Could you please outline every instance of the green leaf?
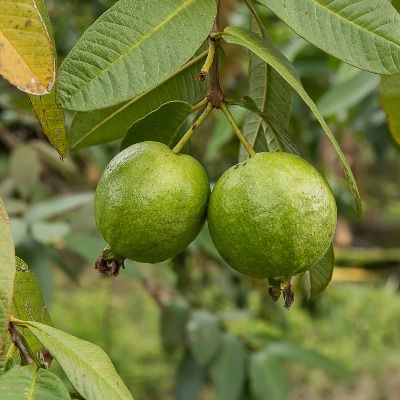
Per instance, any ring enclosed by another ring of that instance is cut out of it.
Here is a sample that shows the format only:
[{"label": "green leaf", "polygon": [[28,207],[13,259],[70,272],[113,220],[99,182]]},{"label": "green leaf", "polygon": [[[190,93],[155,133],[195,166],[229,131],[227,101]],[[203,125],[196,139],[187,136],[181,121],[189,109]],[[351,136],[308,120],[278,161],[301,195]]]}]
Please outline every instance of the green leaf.
[{"label": "green leaf", "polygon": [[392,5],[386,0],[358,0],[350,1],[314,0],[257,0],[257,2],[269,8],[298,34],[306,40],[330,54],[358,68],[379,74],[388,75],[400,73],[400,16]]},{"label": "green leaf", "polygon": [[[61,158],[65,158],[67,153],[67,139],[65,125],[65,119],[63,110],[56,104],[56,86],[54,85],[49,94],[40,96],[29,95],[29,99],[32,105],[34,113],[43,129],[45,135],[58,152]],[[43,0],[36,0],[36,5],[45,26],[53,48],[54,50],[56,47],[52,27],[47,11],[46,7]],[[57,54],[54,52],[55,65],[57,65]]]},{"label": "green leaf", "polygon": [[124,137],[130,126],[137,121],[158,108],[163,104],[175,100],[181,100],[193,104],[197,103],[205,94],[207,87],[207,82],[196,81],[194,78],[202,67],[208,52],[202,51],[198,55],[161,83],[145,93],[125,103],[101,110],[83,113],[81,112],[76,113],[73,119],[69,136],[69,144],[72,150],[76,150],[85,147],[109,142]]},{"label": "green leaf", "polygon": [[309,294],[309,298],[313,298],[323,292],[328,285],[332,278],[335,261],[333,246],[331,245],[325,255],[305,274],[308,285]]},{"label": "green leaf", "polygon": [[219,321],[215,316],[204,310],[197,310],[192,312],[186,326],[186,334],[189,348],[195,360],[200,366],[204,366],[210,362],[212,358],[216,355],[220,348],[222,337],[222,333],[219,326]]},{"label": "green leaf", "polygon": [[183,299],[177,298],[172,301],[172,302],[162,309],[160,326],[162,343],[164,348],[169,351],[179,349],[183,343],[184,339],[185,326],[189,316],[189,309],[187,303]]},{"label": "green leaf", "polygon": [[65,246],[74,253],[78,255],[88,262],[93,263],[97,259],[99,255],[106,245],[106,243],[99,237],[92,234],[88,234],[75,232],[73,232],[64,238]]},{"label": "green leaf", "polygon": [[65,125],[65,118],[63,110],[56,104],[56,89],[54,85],[49,95],[37,96],[30,95],[29,98],[33,108],[33,110],[42,128],[44,133],[50,142],[58,152],[61,158],[65,158],[67,154],[67,137]]},{"label": "green leaf", "polygon": [[247,354],[240,340],[235,336],[228,334],[224,334],[222,341],[221,349],[216,358],[213,362],[210,368],[210,374],[216,395],[216,400],[236,400],[240,399],[244,386],[246,374],[246,362]]},{"label": "green leaf", "polygon": [[351,375],[348,369],[344,365],[329,358],[311,349],[308,349],[294,343],[286,342],[269,343],[263,352],[271,357],[279,358],[283,358],[301,363],[308,366],[322,369],[330,373],[343,378],[349,378]]},{"label": "green leaf", "polygon": [[179,141],[178,133],[181,126],[193,111],[190,104],[180,101],[173,101],[163,105],[159,108],[141,119],[131,126],[121,144],[121,150],[126,148],[133,144],[145,141],[155,141],[163,143],[171,147]]},{"label": "green leaf", "polygon": [[[13,306],[12,310],[13,316],[19,319],[36,321],[48,325],[53,325],[46,307],[41,290],[35,278],[29,270],[27,264],[16,256],[16,274],[14,286],[14,291]],[[32,351],[37,355],[39,359],[42,359],[40,352],[45,348],[32,333],[26,328],[20,328],[23,335]]]},{"label": "green leaf", "polygon": [[246,96],[239,101],[239,105],[261,117],[263,123],[268,127],[268,131],[263,131],[263,135],[258,137],[255,148],[256,151],[267,151],[271,152],[276,151],[283,151],[301,156],[301,151],[296,144],[291,138],[285,127],[271,116],[268,116],[266,112],[259,110],[255,102],[252,98]]},{"label": "green leaf", "polygon": [[133,399],[128,389],[118,375],[108,356],[97,346],[91,343],[54,328],[37,322],[29,321],[21,321],[15,320],[14,324],[26,326],[49,351],[63,369],[71,383],[81,396],[89,400],[93,399],[118,400]]},{"label": "green leaf", "polygon": [[62,215],[74,209],[79,207],[93,202],[93,193],[79,193],[81,194],[67,195],[62,195],[54,197],[50,200],[40,203],[38,203],[31,207],[25,215],[25,221],[30,222],[46,219]]},{"label": "green leaf", "polygon": [[16,366],[0,377],[0,400],[70,400],[70,396],[68,391],[61,379],[51,372],[45,369],[39,369],[34,365],[27,366]]},{"label": "green leaf", "polygon": [[250,359],[250,369],[249,373],[250,377],[250,390],[252,395],[252,399],[257,400],[263,400],[267,399],[276,400],[287,400],[289,397],[289,386],[285,376],[285,374],[282,363],[278,358],[270,355],[263,351],[251,354]]},{"label": "green leaf", "polygon": [[12,154],[10,158],[10,176],[12,176],[16,184],[18,191],[23,198],[26,198],[30,196],[37,190],[37,186],[40,178],[41,170],[41,166],[39,158],[35,150],[28,145],[18,146]]},{"label": "green leaf", "polygon": [[360,102],[374,91],[379,86],[379,76],[371,74],[367,72],[359,71],[359,73],[353,78],[334,86],[323,95],[316,104],[321,114],[325,117],[343,112]]},{"label": "green leaf", "polygon": [[226,27],[223,33],[223,38],[228,42],[241,45],[252,51],[275,69],[292,87],[300,96],[312,111],[321,125],[334,147],[347,179],[355,201],[358,215],[362,215],[362,203],[354,177],[346,159],[331,131],[313,101],[304,89],[295,69],[289,61],[271,43],[252,32],[243,28],[233,27]]},{"label": "green leaf", "polygon": [[71,232],[71,226],[67,223],[62,221],[54,222],[34,221],[31,225],[31,231],[32,237],[41,243],[46,244],[51,244],[62,239],[66,236]]},{"label": "green leaf", "polygon": [[389,128],[394,139],[400,145],[400,112],[399,114],[400,106],[400,75],[396,75],[389,77],[382,77],[381,80],[380,93],[382,106],[387,115]]},{"label": "green leaf", "polygon": [[184,356],[178,368],[177,374],[175,382],[175,400],[196,400],[198,397],[198,395],[204,384],[206,376],[206,371],[200,366],[196,362],[192,355],[187,351]]},{"label": "green leaf", "polygon": [[53,50],[47,29],[40,14],[35,0],[29,0],[9,1],[1,0],[0,3],[0,74],[4,76],[9,82],[25,92],[38,95],[48,93],[53,85],[55,78],[55,62]]},{"label": "green leaf", "polygon": [[[259,57],[250,51],[249,54],[249,96],[255,101],[257,108],[264,112],[268,118],[272,118],[278,122],[283,128],[287,128],[292,110],[292,88],[279,74]],[[242,129],[245,136],[256,152],[267,151],[272,151],[267,145],[266,136],[274,135],[269,132],[264,132],[269,128],[264,126],[262,118],[261,117],[249,111]],[[260,19],[256,25],[253,19],[251,30],[254,31],[258,25],[258,30],[262,37],[269,41],[269,39]],[[241,145],[239,155],[239,162],[248,158],[247,150]],[[253,13],[257,12],[252,7]]]},{"label": "green leaf", "polygon": [[0,279],[0,359],[5,345],[8,330],[9,320],[12,308],[12,303],[15,273],[15,253],[10,226],[10,221],[1,198],[0,196]]},{"label": "green leaf", "polygon": [[137,0],[120,0],[106,12],[86,31],[61,65],[58,81],[58,100],[62,107],[73,110],[86,111],[103,108],[128,100],[145,92],[166,79],[191,58],[211,31],[216,14],[215,0],[167,0],[160,2],[145,2]]}]

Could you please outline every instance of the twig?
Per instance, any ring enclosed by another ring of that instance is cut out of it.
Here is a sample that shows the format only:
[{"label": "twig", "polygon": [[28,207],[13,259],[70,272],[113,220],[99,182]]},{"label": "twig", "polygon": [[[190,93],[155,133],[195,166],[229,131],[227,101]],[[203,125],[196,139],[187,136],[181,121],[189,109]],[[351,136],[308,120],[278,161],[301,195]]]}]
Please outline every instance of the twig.
[{"label": "twig", "polygon": [[10,322],[9,326],[9,330],[11,337],[12,342],[17,346],[20,352],[27,362],[28,364],[32,364],[36,362],[35,361],[27,347],[24,339],[12,322]]}]

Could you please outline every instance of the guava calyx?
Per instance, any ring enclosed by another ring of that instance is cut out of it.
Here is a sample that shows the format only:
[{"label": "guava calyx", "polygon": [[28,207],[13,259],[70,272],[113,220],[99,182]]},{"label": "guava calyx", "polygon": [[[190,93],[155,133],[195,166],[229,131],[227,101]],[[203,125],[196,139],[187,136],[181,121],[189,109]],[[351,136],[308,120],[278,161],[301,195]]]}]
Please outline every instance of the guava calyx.
[{"label": "guava calyx", "polygon": [[107,246],[103,251],[98,258],[95,263],[95,269],[99,271],[99,272],[108,276],[114,276],[114,277],[118,276],[121,268],[125,269],[124,262],[124,258],[114,253],[110,246]]},{"label": "guava calyx", "polygon": [[269,279],[268,282],[270,286],[268,292],[271,298],[274,303],[280,298],[281,294],[283,294],[284,302],[284,306],[288,311],[294,302],[295,296],[292,290],[292,286],[291,281],[284,282],[272,279]]}]

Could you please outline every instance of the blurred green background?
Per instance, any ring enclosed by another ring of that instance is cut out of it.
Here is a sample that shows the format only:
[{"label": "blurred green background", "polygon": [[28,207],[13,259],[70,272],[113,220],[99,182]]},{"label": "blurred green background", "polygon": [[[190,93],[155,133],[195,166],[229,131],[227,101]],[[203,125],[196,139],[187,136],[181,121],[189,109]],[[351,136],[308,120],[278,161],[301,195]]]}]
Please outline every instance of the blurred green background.
[{"label": "blurred green background", "polygon": [[[185,345],[179,344],[174,351],[165,351],[160,333],[160,302],[164,304],[176,298],[185,299],[192,309],[205,309],[217,317],[224,331],[239,335],[250,354],[281,342],[289,354],[292,344],[317,352],[337,362],[339,367],[330,372],[326,364],[306,360],[294,351],[281,362],[284,380],[276,383],[279,392],[283,386],[289,399],[309,399],[398,400],[400,391],[400,298],[399,293],[400,259],[400,150],[388,131],[386,117],[379,104],[379,77],[348,66],[309,45],[264,9],[266,25],[273,41],[294,63],[308,92],[317,103],[339,141],[352,167],[362,195],[365,211],[362,218],[356,220],[352,198],[333,150],[316,121],[301,100],[295,96],[290,132],[302,149],[306,158],[322,172],[331,184],[339,206],[339,221],[335,240],[336,264],[332,283],[322,295],[311,301],[306,300],[303,279],[295,281],[296,302],[289,312],[283,309],[282,300],[273,305],[267,295],[267,283],[237,275],[220,259],[205,229],[186,251],[166,263],[154,265],[127,263],[127,267],[117,279],[103,278],[94,269],[94,262],[105,245],[95,228],[92,206],[93,192],[104,168],[119,149],[118,143],[85,149],[71,154],[62,162],[44,137],[32,111],[27,97],[4,81],[0,80],[0,192],[10,216],[17,255],[25,260],[39,281],[56,327],[100,345],[109,355],[120,374],[137,399],[145,400],[174,399],[176,394],[175,384],[177,371],[183,357]],[[205,167],[212,183],[237,160],[239,143],[221,113],[213,113],[191,141],[189,150]],[[60,59],[64,57],[85,29],[114,2],[105,0],[70,1],[48,0],[47,5],[54,28]],[[235,46],[225,47],[226,55],[222,71],[224,92],[230,97],[240,97],[247,92],[247,53]],[[223,4],[223,24],[249,25],[249,17],[241,2],[226,0]],[[203,400],[216,399],[211,381],[207,375],[197,398]],[[245,115],[243,109],[233,107],[232,111],[238,122],[243,122]],[[67,125],[72,116],[67,113]]]}]

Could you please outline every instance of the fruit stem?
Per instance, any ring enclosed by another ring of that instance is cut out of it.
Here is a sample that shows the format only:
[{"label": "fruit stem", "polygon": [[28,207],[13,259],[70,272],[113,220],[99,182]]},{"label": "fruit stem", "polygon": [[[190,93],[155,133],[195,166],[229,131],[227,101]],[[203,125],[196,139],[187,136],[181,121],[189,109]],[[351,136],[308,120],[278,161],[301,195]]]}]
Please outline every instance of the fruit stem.
[{"label": "fruit stem", "polygon": [[220,107],[221,110],[225,115],[227,119],[231,125],[236,135],[239,139],[242,144],[245,148],[250,157],[254,156],[256,154],[254,150],[241,131],[225,103],[222,103]]},{"label": "fruit stem", "polygon": [[181,139],[172,150],[175,154],[179,154],[182,149],[184,146],[195,132],[201,125],[207,117],[211,112],[213,108],[213,106],[209,103],[208,103],[206,108],[194,124],[184,135]]},{"label": "fruit stem", "polygon": [[208,53],[206,60],[200,72],[196,77],[196,80],[203,81],[207,78],[208,73],[213,63],[216,50],[217,46],[215,40],[210,37],[209,36],[208,41],[209,46]]},{"label": "fruit stem", "polygon": [[196,112],[207,106],[208,102],[208,98],[204,98],[204,99],[192,107],[192,113]]}]

